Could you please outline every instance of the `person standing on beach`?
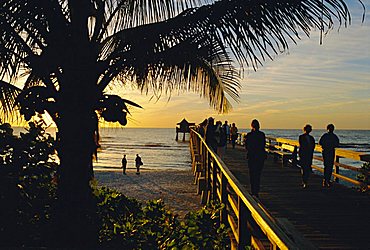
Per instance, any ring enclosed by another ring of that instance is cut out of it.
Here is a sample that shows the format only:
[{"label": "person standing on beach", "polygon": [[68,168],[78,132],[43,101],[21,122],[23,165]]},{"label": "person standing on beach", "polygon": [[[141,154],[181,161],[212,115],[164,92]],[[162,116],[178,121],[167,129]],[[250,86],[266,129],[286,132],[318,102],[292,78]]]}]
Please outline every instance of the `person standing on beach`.
[{"label": "person standing on beach", "polygon": [[136,174],[139,175],[140,173],[140,166],[144,164],[143,163],[141,157],[140,158],[139,154],[136,154],[135,164],[136,166],[137,171]]},{"label": "person standing on beach", "polygon": [[231,137],[232,148],[234,149],[235,148],[235,144],[238,136],[238,130],[236,126],[235,127],[235,123],[232,123],[232,125],[230,129]]},{"label": "person standing on beach", "polygon": [[122,159],[122,163],[123,175],[126,175],[126,171],[127,163],[126,155],[124,155]]},{"label": "person standing on beach", "polygon": [[247,133],[245,142],[245,146],[247,151],[247,155],[249,171],[250,178],[251,192],[252,196],[258,197],[260,188],[260,180],[261,174],[264,164],[266,158],[265,143],[265,135],[260,129],[260,125],[258,120],[254,119],[251,123],[251,132]]},{"label": "person standing on beach", "polygon": [[312,126],[308,124],[303,128],[304,133],[299,136],[299,156],[300,160],[299,163],[301,167],[302,179],[302,185],[303,189],[308,187],[308,180],[312,169],[311,165],[312,165],[313,154],[315,146],[315,139],[309,134],[312,130]]},{"label": "person standing on beach", "polygon": [[324,187],[330,187],[331,185],[331,178],[333,169],[335,154],[335,150],[339,145],[339,139],[335,133],[334,135],[334,130],[335,128],[333,124],[329,124],[328,126],[327,124],[327,133],[323,134],[320,139],[319,143],[322,147],[322,153],[324,161],[324,177],[322,185]]}]

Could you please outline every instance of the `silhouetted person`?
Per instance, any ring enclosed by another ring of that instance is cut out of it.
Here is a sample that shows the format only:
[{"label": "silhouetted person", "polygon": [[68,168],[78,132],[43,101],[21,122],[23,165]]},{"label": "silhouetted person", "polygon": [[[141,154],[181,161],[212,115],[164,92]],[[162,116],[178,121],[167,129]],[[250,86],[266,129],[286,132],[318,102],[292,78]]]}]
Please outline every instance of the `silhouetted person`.
[{"label": "silhouetted person", "polygon": [[258,120],[254,119],[251,123],[251,132],[247,133],[245,141],[245,145],[247,152],[248,163],[249,171],[250,178],[251,190],[252,195],[258,197],[259,192],[260,188],[260,179],[262,170],[264,165],[264,161],[266,157],[265,146],[265,134],[260,130],[260,125]]},{"label": "silhouetted person", "polygon": [[219,120],[216,124],[215,136],[217,143],[217,154],[222,160],[225,153],[227,141],[227,137],[226,132],[224,128],[224,126],[222,126],[222,122],[220,121]]},{"label": "silhouetted person", "polygon": [[299,136],[299,156],[300,160],[299,163],[301,167],[302,179],[302,185],[305,189],[308,185],[308,180],[312,169],[311,165],[312,165],[313,154],[315,146],[315,139],[309,134],[312,130],[312,126],[308,124],[303,128],[304,133]]},{"label": "silhouetted person", "polygon": [[[225,130],[227,142],[227,144],[230,140],[230,126],[228,125],[228,121],[225,121],[224,125],[223,123],[223,129]],[[227,145],[226,146],[227,148]]]},{"label": "silhouetted person", "polygon": [[126,155],[124,155],[122,159],[122,163],[123,175],[126,175],[126,171],[127,163]]},{"label": "silhouetted person", "polygon": [[141,157],[140,158],[139,154],[136,154],[135,164],[136,166],[137,171],[136,174],[139,175],[140,173],[140,166],[144,164],[143,163]]},{"label": "silhouetted person", "polygon": [[214,124],[214,120],[211,116],[208,120],[208,125],[207,123],[205,139],[207,145],[216,153],[217,151],[217,142],[215,136],[215,131],[216,127]]},{"label": "silhouetted person", "polygon": [[330,187],[331,185],[331,178],[333,169],[335,154],[335,148],[339,146],[339,139],[335,133],[334,135],[334,126],[333,124],[329,124],[328,126],[327,124],[327,133],[323,134],[320,139],[319,143],[322,147],[322,153],[324,161],[324,172],[323,187]]},{"label": "silhouetted person", "polygon": [[208,121],[206,118],[203,122],[198,125],[198,132],[201,136],[203,139],[205,136],[205,131]]},{"label": "silhouetted person", "polygon": [[232,148],[235,148],[235,144],[238,136],[238,130],[236,126],[235,127],[235,123],[232,123],[232,125],[230,129],[231,138]]},{"label": "silhouetted person", "polygon": [[214,132],[217,145],[217,149],[218,147],[218,145],[220,141],[220,134],[222,127],[222,123],[221,121],[217,121],[215,125],[215,132]]}]

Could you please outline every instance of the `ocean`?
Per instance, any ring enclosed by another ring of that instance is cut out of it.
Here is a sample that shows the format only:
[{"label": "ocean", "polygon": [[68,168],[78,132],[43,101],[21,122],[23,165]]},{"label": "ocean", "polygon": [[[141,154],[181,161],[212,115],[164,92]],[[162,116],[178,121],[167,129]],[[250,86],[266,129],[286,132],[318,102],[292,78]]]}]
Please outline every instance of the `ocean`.
[{"label": "ocean", "polygon": [[[149,169],[153,170],[160,169],[184,170],[189,168],[191,163],[188,141],[188,133],[186,136],[186,141],[182,143],[182,134],[179,135],[179,141],[175,140],[176,134],[175,129],[165,128],[154,128],[150,129],[144,128],[102,128],[100,132],[102,149],[98,153],[98,162],[95,163],[95,169],[100,169],[119,168],[121,165],[121,160],[124,153],[128,159],[128,168],[135,168],[135,163],[134,161],[136,154],[139,154],[144,162],[143,169]],[[336,133],[340,139],[342,147],[351,150],[370,153],[370,130],[337,130]],[[263,130],[267,136],[282,137],[297,140],[302,131],[297,129],[285,129],[273,130]],[[315,130],[312,133],[317,143],[322,134],[326,131],[322,130]],[[363,163],[354,161],[342,162],[360,167]],[[240,132],[246,132],[247,130],[241,128]]]},{"label": "ocean", "polygon": [[[121,159],[125,153],[128,161],[128,169],[135,169],[135,161],[136,153],[140,155],[144,164],[141,169],[158,170],[186,170],[190,168],[191,163],[188,140],[190,135],[186,134],[186,141],[182,143],[182,134],[179,135],[179,141],[175,140],[176,135],[175,128],[100,128],[101,141],[100,139],[101,148],[98,152],[98,160],[94,164],[94,170],[107,171],[118,170],[121,166]],[[335,132],[340,139],[341,147],[351,150],[362,152],[370,153],[370,130],[336,130]],[[297,140],[302,131],[298,129],[267,129],[263,130],[267,136],[280,137]],[[361,167],[363,162],[341,159],[342,164],[343,163],[359,167]],[[313,130],[312,133],[317,143],[322,134],[326,131],[322,130]],[[55,135],[55,130],[53,129],[48,132]],[[15,128],[15,133],[19,133],[20,128]],[[248,132],[244,129],[240,129],[239,132]],[[320,165],[320,161],[313,164]]]},{"label": "ocean", "polygon": [[135,160],[136,154],[139,154],[144,164],[140,169],[163,170],[167,169],[176,170],[183,170],[188,169],[191,165],[191,160],[188,139],[188,135],[186,135],[186,141],[182,143],[182,134],[179,138],[179,142],[175,140],[176,134],[176,129],[160,128],[101,128],[100,133],[101,138],[100,140],[101,148],[98,152],[98,160],[94,165],[94,169],[98,170],[120,168],[123,155],[126,154],[127,161],[127,168],[135,169]]}]

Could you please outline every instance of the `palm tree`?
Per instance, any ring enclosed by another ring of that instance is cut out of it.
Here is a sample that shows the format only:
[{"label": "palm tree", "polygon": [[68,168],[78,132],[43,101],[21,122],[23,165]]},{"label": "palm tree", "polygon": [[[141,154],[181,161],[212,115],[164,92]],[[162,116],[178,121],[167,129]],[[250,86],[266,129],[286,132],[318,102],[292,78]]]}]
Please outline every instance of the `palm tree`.
[{"label": "palm tree", "polygon": [[[346,3],[341,0],[283,0],[279,1],[263,0],[149,0],[145,1],[129,0],[42,0],[38,1],[24,0],[2,0],[0,4],[0,72],[1,108],[7,115],[16,106],[28,121],[36,113],[48,112],[58,127],[58,153],[60,160],[59,198],[62,210],[77,223],[91,200],[89,184],[93,153],[96,147],[94,139],[99,118],[126,125],[127,105],[140,106],[116,95],[107,95],[105,91],[111,83],[134,84],[144,93],[151,91],[158,95],[179,89],[193,91],[208,99],[211,106],[220,112],[227,112],[231,107],[229,99],[238,99],[239,77],[242,70],[250,67],[256,69],[265,60],[287,49],[289,42],[298,40],[302,34],[309,35],[312,28],[331,28],[335,20],[345,24],[350,20]],[[27,76],[23,89],[11,87],[20,76]]]}]

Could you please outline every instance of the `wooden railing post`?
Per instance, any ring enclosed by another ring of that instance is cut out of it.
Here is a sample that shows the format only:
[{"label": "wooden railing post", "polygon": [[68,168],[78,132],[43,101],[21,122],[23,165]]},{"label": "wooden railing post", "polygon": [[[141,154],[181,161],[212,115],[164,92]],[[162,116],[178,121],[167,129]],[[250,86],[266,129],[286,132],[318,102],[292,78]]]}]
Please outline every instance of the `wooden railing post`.
[{"label": "wooden railing post", "polygon": [[[210,192],[211,190],[211,175],[212,163],[212,159],[211,155],[209,151],[207,151],[207,161],[206,174],[206,178],[207,186],[206,184],[207,190],[207,192]],[[208,195],[206,196],[209,198],[211,198]],[[208,199],[207,200],[208,202]]]},{"label": "wooden railing post", "polygon": [[[200,165],[200,169],[199,170],[201,174],[202,172],[203,166],[202,161],[203,163],[202,158],[203,158],[202,153],[202,146],[200,138],[197,135],[196,137],[196,146],[198,151],[199,157],[199,161],[198,161]],[[199,175],[202,176],[202,174]]]},{"label": "wooden railing post", "polygon": [[196,146],[198,150],[198,152],[201,152],[201,143],[200,138],[196,137]]},{"label": "wooden railing post", "polygon": [[243,202],[239,196],[238,198],[238,209],[239,213],[238,220],[238,238],[239,236],[238,245],[238,250],[246,249],[245,248],[246,246],[250,246],[251,244],[251,234],[247,226],[248,220],[250,220],[251,216],[250,212],[247,207]]},{"label": "wooden railing post", "polygon": [[203,141],[200,140],[201,148],[202,168],[201,173],[203,184],[203,188],[201,198],[201,204],[204,205],[207,203],[208,197],[208,181],[207,177],[208,159],[208,152],[206,146]]},{"label": "wooden railing post", "polygon": [[212,158],[212,198],[215,202],[217,199],[217,170],[218,166],[214,158]]},{"label": "wooden railing post", "polygon": [[202,142],[201,144],[201,153],[200,153],[202,158],[202,162],[201,160],[202,166],[202,176],[205,177],[205,172],[207,161],[207,151],[204,144]]},{"label": "wooden railing post", "polygon": [[[338,174],[340,173],[339,166],[335,165],[334,166],[334,173]],[[338,164],[339,162],[340,157],[336,155],[335,158],[335,160]],[[339,183],[339,179],[340,178],[336,177],[334,178],[335,182]]]},{"label": "wooden railing post", "polygon": [[221,198],[220,203],[224,205],[223,209],[221,211],[220,217],[221,223],[226,224],[227,224],[227,211],[228,197],[227,188],[228,182],[226,176],[221,171],[221,181],[220,186]]}]

